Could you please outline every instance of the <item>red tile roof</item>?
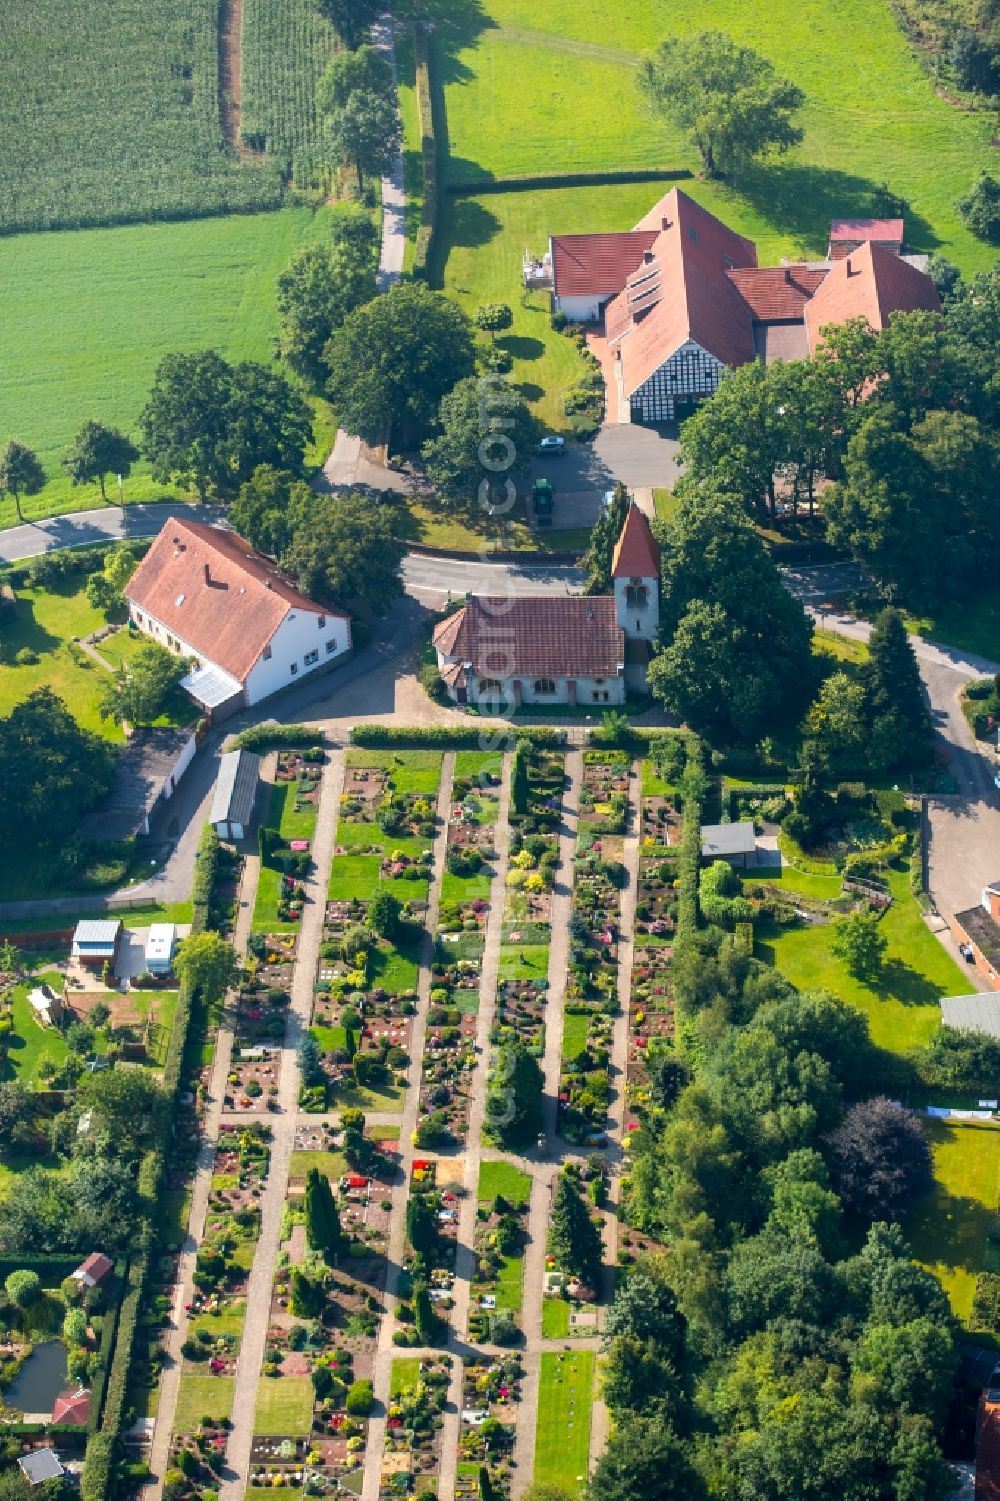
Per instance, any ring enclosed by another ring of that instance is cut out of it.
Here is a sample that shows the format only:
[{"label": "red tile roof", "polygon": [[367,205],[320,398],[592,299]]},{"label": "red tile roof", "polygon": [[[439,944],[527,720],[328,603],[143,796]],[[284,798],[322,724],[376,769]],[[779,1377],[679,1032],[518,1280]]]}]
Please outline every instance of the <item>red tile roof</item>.
[{"label": "red tile roof", "polygon": [[513,676],[581,677],[616,676],[625,659],[625,637],[617,619],[615,600],[610,597],[529,597],[503,598],[470,595],[466,605],[434,630],[434,644],[443,654],[468,665],[481,677],[504,679]]},{"label": "red tile roof", "polygon": [[102,1253],[91,1253],[81,1264],[74,1275],[80,1274],[90,1276],[95,1282],[99,1282],[113,1270],[113,1262]]},{"label": "red tile roof", "polygon": [[626,232],[553,236],[551,242],[553,282],[553,293],[558,297],[609,295],[619,292],[623,288],[628,277],[637,269],[656,238],[656,229],[641,232],[633,231]]},{"label": "red tile roof", "polygon": [[624,525],[613,554],[611,573],[613,577],[659,578],[661,550],[652,535],[647,518],[634,503],[629,507]]},{"label": "red tile roof", "polygon": [[308,600],[276,566],[234,533],[184,519],[169,518],[125,589],[126,599],[158,621],[197,653],[243,682],[284,619],[293,609],[328,615],[342,614]]},{"label": "red tile roof", "polygon": [[805,265],[796,265],[762,268],[756,267],[736,269],[727,272],[728,277],[750,309],[754,319],[759,322],[799,321],[803,319],[805,305],[816,292],[827,274],[826,269],[813,269]]},{"label": "red tile roof", "polygon": [[57,1396],[52,1413],[52,1422],[83,1425],[88,1421],[91,1397],[90,1391],[79,1392],[66,1391]]},{"label": "red tile roof", "polygon": [[[637,227],[649,227],[654,220],[661,225],[652,253],[660,264],[662,285],[669,290],[641,320],[630,325],[620,338],[624,394],[631,395],[673,354],[691,339],[723,364],[738,365],[754,358],[752,322],[747,306],[728,277],[730,269],[756,267],[756,251],[752,242],[735,233],[681,191],[673,188]],[[606,326],[624,324],[621,305],[628,292],[619,296],[606,313]]]},{"label": "red tile roof", "polygon": [[813,353],[822,342],[821,331],[825,325],[842,323],[855,316],[864,316],[874,330],[885,328],[892,313],[921,310],[940,311],[940,301],[934,284],[929,277],[892,253],[867,242],[844,259],[835,262],[805,311],[810,349]]},{"label": "red tile roof", "polygon": [[904,221],[901,217],[892,219],[836,219],[831,222],[830,231],[830,242],[848,240],[861,241],[874,240],[902,244],[904,236]]}]

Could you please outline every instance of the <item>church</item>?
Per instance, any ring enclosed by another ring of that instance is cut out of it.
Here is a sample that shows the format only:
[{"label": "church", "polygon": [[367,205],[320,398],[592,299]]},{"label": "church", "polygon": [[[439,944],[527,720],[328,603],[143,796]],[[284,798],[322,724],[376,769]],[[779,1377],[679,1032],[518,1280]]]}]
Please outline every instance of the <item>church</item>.
[{"label": "church", "polygon": [[440,623],[433,635],[439,670],[453,702],[483,706],[495,712],[524,705],[543,707],[555,704],[599,709],[624,703],[628,692],[645,693],[647,665],[654,651],[659,625],[660,551],[644,514],[632,503],[612,558],[612,596],[552,596],[498,597],[469,595],[464,606]]}]

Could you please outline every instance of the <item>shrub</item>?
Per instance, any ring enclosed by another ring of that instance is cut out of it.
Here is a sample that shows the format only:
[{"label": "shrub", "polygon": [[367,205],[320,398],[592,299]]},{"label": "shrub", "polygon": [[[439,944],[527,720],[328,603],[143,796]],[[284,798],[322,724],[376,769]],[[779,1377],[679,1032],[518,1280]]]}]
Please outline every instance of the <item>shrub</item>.
[{"label": "shrub", "polygon": [[300,724],[279,724],[273,721],[248,728],[233,737],[224,746],[227,751],[241,749],[266,750],[277,748],[304,748],[323,747],[323,731],[317,727]]},{"label": "shrub", "polygon": [[27,1308],[38,1299],[41,1289],[41,1282],[38,1273],[32,1270],[22,1269],[10,1273],[5,1280],[5,1290],[11,1301],[21,1308]]},{"label": "shrub", "polygon": [[995,243],[1000,240],[1000,182],[984,171],[968,193],[956,201],[956,207],[963,222],[972,233],[984,241]]},{"label": "shrub", "polygon": [[366,1417],[370,1413],[374,1400],[373,1384],[371,1380],[356,1380],[348,1390],[345,1405],[346,1410],[351,1416]]}]

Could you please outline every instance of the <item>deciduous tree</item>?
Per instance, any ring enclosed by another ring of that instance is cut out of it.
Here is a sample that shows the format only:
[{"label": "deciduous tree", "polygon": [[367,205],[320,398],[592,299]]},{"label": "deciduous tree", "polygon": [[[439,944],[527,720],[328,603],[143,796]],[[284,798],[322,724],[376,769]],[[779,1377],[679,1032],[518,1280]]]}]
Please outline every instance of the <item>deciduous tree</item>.
[{"label": "deciduous tree", "polygon": [[857,911],[836,921],[832,950],[841,959],[853,976],[871,983],[876,980],[883,966],[888,945],[885,935],[881,928],[878,913]]},{"label": "deciduous tree", "polygon": [[359,616],[381,615],[402,592],[399,568],[405,548],[396,536],[400,511],[396,497],[377,499],[365,495],[314,496],[307,516],[296,528],[279,561],[309,597]]},{"label": "deciduous tree", "polygon": [[123,663],[101,686],[99,705],[101,717],[126,722],[133,726],[151,724],[162,712],[171,694],[187,671],[187,660],[176,656],[156,641],[146,639],[137,649],[131,660]]},{"label": "deciduous tree", "polygon": [[64,704],[49,688],[35,689],[0,722],[0,847],[14,848],[28,839],[45,846],[64,842],[83,816],[108,791],[113,775],[114,751],[106,741],[79,726]]},{"label": "deciduous tree", "polygon": [[374,259],[368,247],[357,248],[347,240],[335,239],[329,243],[317,242],[299,248],[277,282],[277,302],[281,320],[281,345],[283,354],[293,368],[317,386],[326,376],[323,351],[334,329],[340,325],[349,312],[374,297],[376,288]]},{"label": "deciduous tree", "polygon": [[930,1149],[917,1116],[883,1096],[877,1096],[851,1106],[840,1125],[826,1139],[834,1184],[848,1208],[870,1220],[896,1220],[909,1207],[915,1197],[930,1188],[932,1181]]},{"label": "deciduous tree", "polygon": [[352,90],[343,103],[325,117],[326,137],[334,162],[354,168],[359,193],[364,192],[365,176],[380,176],[386,174],[394,164],[402,139],[402,126],[395,97],[367,88]]},{"label": "deciduous tree", "polygon": [[63,457],[63,464],[74,486],[98,481],[102,500],[106,503],[106,479],[109,474],[116,474],[124,480],[130,475],[133,464],[139,458],[139,451],[129,438],[119,430],[95,420],[88,420],[78,431]]},{"label": "deciduous tree", "polygon": [[370,32],[372,23],[382,7],[381,0],[316,0],[317,9],[334,28],[346,47],[352,49],[359,47]]},{"label": "deciduous tree", "polygon": [[439,499],[452,508],[504,514],[512,507],[504,501],[513,496],[516,479],[528,472],[528,456],[533,452],[537,436],[537,424],[520,392],[505,377],[494,375],[462,379],[441,400],[438,417],[440,432],[424,444],[422,450],[427,475]]},{"label": "deciduous tree", "polygon": [[174,968],[180,979],[199,993],[204,1003],[211,1005],[221,1000],[236,978],[239,968],[239,960],[231,944],[214,932],[190,935],[179,942],[174,962]]},{"label": "deciduous tree", "polygon": [[672,1428],[667,1415],[661,1411],[650,1416],[626,1415],[616,1424],[586,1487],[586,1501],[697,1501],[706,1494],[701,1480],[691,1464],[684,1446]]},{"label": "deciduous tree", "polygon": [[37,494],[45,483],[44,471],[34,451],[12,437],[0,450],[0,495],[7,493],[13,497],[19,522],[23,520],[21,497]]},{"label": "deciduous tree", "polygon": [[800,88],[777,74],[771,62],[751,48],[737,45],[730,36],[718,31],[704,31],[684,37],[671,37],[661,43],[654,56],[641,62],[638,77],[640,89],[652,107],[684,131],[699,153],[707,177],[727,175],[769,150],[784,151],[802,140],[802,131],[792,119],[805,100]]}]

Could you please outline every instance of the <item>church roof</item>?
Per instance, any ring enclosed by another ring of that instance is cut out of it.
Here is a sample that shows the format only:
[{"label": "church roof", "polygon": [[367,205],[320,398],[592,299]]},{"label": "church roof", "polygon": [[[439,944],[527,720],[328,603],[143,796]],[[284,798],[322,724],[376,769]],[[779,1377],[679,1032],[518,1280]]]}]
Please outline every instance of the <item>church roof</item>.
[{"label": "church roof", "polygon": [[629,508],[623,528],[615,548],[612,561],[612,577],[658,578],[660,571],[660,548],[653,537],[647,518],[634,503]]}]

